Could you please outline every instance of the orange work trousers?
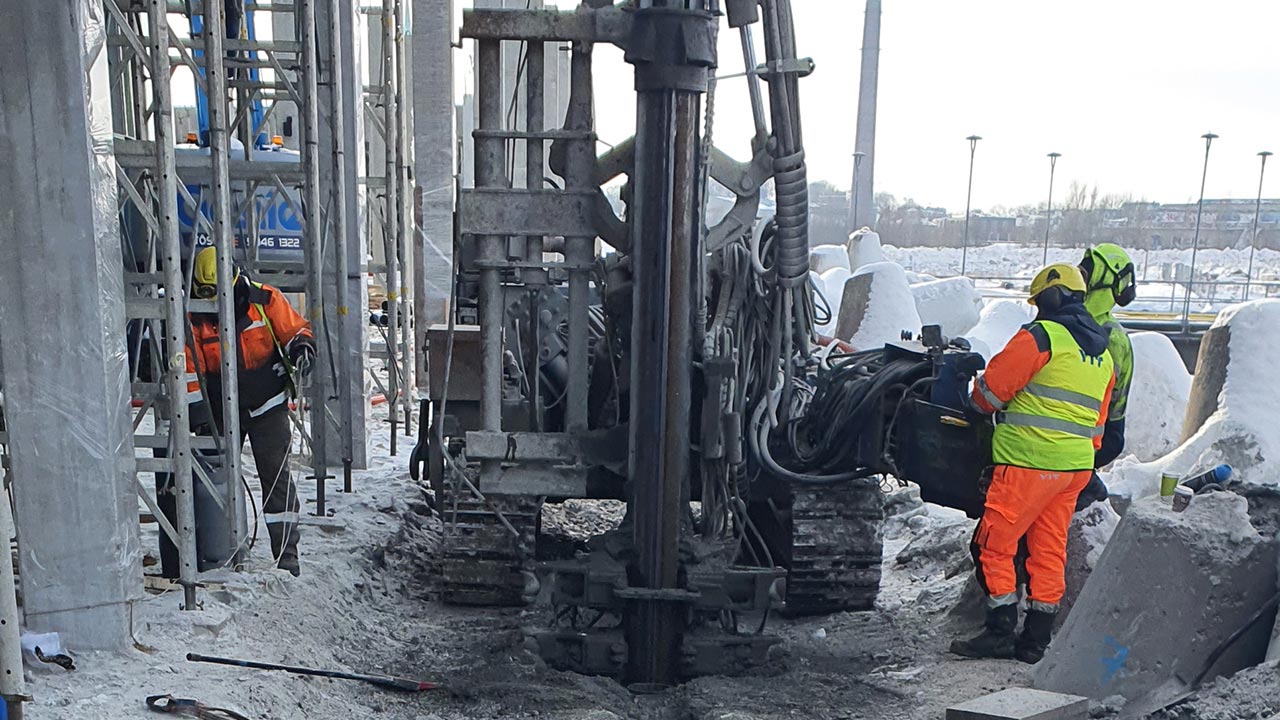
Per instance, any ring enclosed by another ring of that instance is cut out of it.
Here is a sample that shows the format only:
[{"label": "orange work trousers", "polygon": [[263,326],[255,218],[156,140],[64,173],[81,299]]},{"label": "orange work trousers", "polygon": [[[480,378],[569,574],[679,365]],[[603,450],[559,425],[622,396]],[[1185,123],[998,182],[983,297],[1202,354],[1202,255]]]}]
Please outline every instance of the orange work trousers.
[{"label": "orange work trousers", "polygon": [[1016,601],[1017,577],[1014,563],[1021,538],[1026,537],[1028,554],[1026,568],[1030,579],[1028,591],[1031,602],[1045,606],[1056,606],[1064,595],[1067,534],[1078,496],[1092,476],[1092,471],[1061,472],[997,465],[985,501],[985,509],[974,536],[973,547],[978,579],[994,604],[1004,604]]}]

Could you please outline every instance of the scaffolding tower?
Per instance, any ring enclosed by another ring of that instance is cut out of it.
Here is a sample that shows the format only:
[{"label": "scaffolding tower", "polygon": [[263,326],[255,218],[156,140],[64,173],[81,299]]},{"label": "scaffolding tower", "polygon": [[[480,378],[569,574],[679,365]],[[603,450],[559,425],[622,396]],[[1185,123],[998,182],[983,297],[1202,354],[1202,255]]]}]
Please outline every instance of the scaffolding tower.
[{"label": "scaffolding tower", "polygon": [[[345,157],[342,84],[331,77],[342,67],[338,38],[342,17],[353,17],[350,0],[295,0],[291,3],[246,1],[240,12],[222,3],[156,0],[104,0],[109,22],[108,40],[124,257],[136,449],[151,449],[154,457],[138,459],[138,472],[171,477],[177,523],[169,523],[160,507],[162,490],[153,491],[138,477],[137,490],[177,549],[186,609],[196,608],[196,492],[206,491],[228,522],[226,564],[236,565],[244,558],[246,518],[241,476],[233,276],[237,264],[287,293],[302,293],[317,342],[317,366],[293,417],[302,438],[302,458],[316,482],[315,514],[325,516],[328,467],[342,461],[349,490],[354,445],[365,441],[351,418],[365,400],[348,380],[363,364],[362,353],[333,338],[350,338],[350,271],[347,188],[332,172],[322,188],[322,162],[334,162],[339,177]],[[190,312],[217,313],[223,351],[221,433],[194,435],[187,405],[189,381],[204,379],[186,372]],[[175,69],[189,69],[198,97],[200,127],[185,137],[175,137],[173,88]],[[217,248],[219,294],[213,301],[189,298],[195,252],[204,244]],[[258,18],[265,13],[265,27],[291,29],[268,40],[258,39]],[[327,69],[331,76],[322,95],[320,75]],[[323,148],[321,119],[329,124]],[[332,433],[341,449],[326,447]],[[295,232],[279,235],[282,224]]]},{"label": "scaffolding tower", "polygon": [[407,39],[409,5],[402,0],[383,0],[381,6],[366,6],[361,9],[369,20],[367,40],[370,64],[370,84],[364,87],[363,107],[366,119],[367,172],[365,177],[369,246],[376,254],[369,271],[378,275],[386,293],[385,313],[375,314],[374,323],[380,330],[381,343],[373,344],[374,352],[386,359],[387,381],[374,374],[372,379],[387,400],[387,419],[391,428],[391,455],[397,455],[397,432],[402,428],[406,436],[411,435],[416,387],[416,350],[414,337],[413,292],[415,285],[410,241],[415,221],[413,209],[415,200],[410,169],[413,159]]}]

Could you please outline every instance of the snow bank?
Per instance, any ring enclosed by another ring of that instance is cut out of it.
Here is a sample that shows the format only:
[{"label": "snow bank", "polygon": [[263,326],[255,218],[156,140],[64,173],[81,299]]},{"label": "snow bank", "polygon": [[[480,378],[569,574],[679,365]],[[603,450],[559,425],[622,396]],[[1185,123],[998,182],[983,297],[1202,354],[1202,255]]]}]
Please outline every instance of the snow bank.
[{"label": "snow bank", "polygon": [[[856,349],[878,348],[886,343],[900,340],[902,331],[918,332],[921,327],[920,317],[916,310],[915,299],[902,267],[893,262],[878,262],[861,267],[852,277],[869,279],[869,288],[866,294],[865,306],[861,308],[860,319],[853,324],[850,336],[845,339]],[[851,308],[856,319],[859,308]]]},{"label": "snow bank", "polygon": [[1280,456],[1280,426],[1274,420],[1280,404],[1280,383],[1275,383],[1273,351],[1280,342],[1280,300],[1262,300],[1233,306],[1220,313],[1213,327],[1230,327],[1230,349],[1225,381],[1218,402],[1218,408],[1197,432],[1174,451],[1153,462],[1143,463],[1134,458],[1117,462],[1106,481],[1112,493],[1137,498],[1158,493],[1160,474],[1167,472],[1183,475],[1225,462],[1233,466],[1236,478],[1245,482],[1271,485],[1280,484],[1280,467],[1274,463]]},{"label": "snow bank", "polygon": [[879,235],[865,227],[850,235],[846,245],[847,256],[850,269],[856,271],[865,266],[886,261],[886,256],[882,248]]},{"label": "snow bank", "polygon": [[1125,453],[1134,455],[1143,462],[1151,461],[1168,453],[1178,446],[1192,382],[1192,378],[1171,340],[1163,334],[1152,332],[1131,334],[1134,358],[1134,376],[1129,398],[1126,419],[1126,442]]},{"label": "snow bank", "polygon": [[915,284],[911,286],[919,316],[923,324],[939,324],[946,337],[957,337],[972,329],[979,323],[983,302],[972,280],[958,277]]},{"label": "snow bank", "polygon": [[990,302],[982,309],[978,323],[965,336],[971,343],[975,352],[980,353],[988,361],[1005,346],[1021,327],[1034,319],[1035,311],[1033,307],[1024,301],[1008,299],[999,299]]},{"label": "snow bank", "polygon": [[813,247],[810,251],[810,270],[822,274],[833,268],[842,267],[849,271],[849,256],[845,247],[838,245],[829,244]]},{"label": "snow bank", "polygon": [[[831,311],[831,321],[818,327],[820,333],[831,336],[835,330],[842,304],[845,283],[852,275],[846,267],[836,266],[825,271],[817,278],[818,288],[822,291]],[[843,248],[839,249],[843,260]]]}]

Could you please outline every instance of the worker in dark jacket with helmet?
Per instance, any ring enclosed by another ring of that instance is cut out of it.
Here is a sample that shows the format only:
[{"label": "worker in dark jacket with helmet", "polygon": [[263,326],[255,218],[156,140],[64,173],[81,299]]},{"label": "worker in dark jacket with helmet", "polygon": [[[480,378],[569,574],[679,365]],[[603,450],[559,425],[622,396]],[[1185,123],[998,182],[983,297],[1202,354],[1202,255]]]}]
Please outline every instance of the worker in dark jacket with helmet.
[{"label": "worker in dark jacket with helmet", "polygon": [[[263,512],[277,566],[298,576],[300,570],[297,550],[299,501],[288,463],[292,442],[288,402],[296,395],[295,380],[308,376],[316,353],[310,324],[298,314],[277,288],[251,281],[237,268],[234,273],[234,302],[239,356],[237,365],[240,437],[249,439],[262,488]],[[188,403],[205,402],[199,382],[202,373],[209,393],[207,411],[217,425],[223,418],[221,380],[222,361],[217,314],[191,313],[192,334],[187,354]],[[192,296],[209,300],[217,295],[216,249],[207,247],[197,254],[192,281]],[[193,410],[193,419],[203,414]]]},{"label": "worker in dark jacket with helmet", "polygon": [[[994,356],[973,389],[972,400],[981,411],[995,415],[996,426],[992,442],[994,471],[972,546],[978,579],[987,594],[987,623],[980,636],[952,643],[951,652],[970,657],[1014,658],[1033,663],[1043,656],[1064,590],[1067,532],[1078,496],[1093,474],[1095,452],[1100,446],[1114,382],[1114,364],[1108,350],[1107,333],[1093,320],[1083,303],[1087,288],[1077,266],[1057,263],[1044,268],[1033,281],[1029,301],[1039,309],[1036,320],[1019,331],[1002,351]],[[1015,636],[1018,622],[1018,584],[1014,559],[1024,535],[1029,553],[1027,561],[1029,606],[1021,636]]]}]

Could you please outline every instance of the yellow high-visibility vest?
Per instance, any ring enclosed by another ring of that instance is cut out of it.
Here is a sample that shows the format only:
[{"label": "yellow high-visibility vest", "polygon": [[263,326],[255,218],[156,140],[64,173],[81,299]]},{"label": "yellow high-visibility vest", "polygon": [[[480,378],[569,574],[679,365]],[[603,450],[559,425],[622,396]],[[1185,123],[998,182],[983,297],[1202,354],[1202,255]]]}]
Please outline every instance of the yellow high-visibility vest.
[{"label": "yellow high-visibility vest", "polygon": [[1103,400],[1114,373],[1114,361],[1107,350],[1100,355],[1089,355],[1079,345],[1065,327],[1053,321],[1037,321],[1049,339],[1050,360],[1032,379],[996,416],[997,423],[993,438],[993,459],[995,463],[1043,470],[1072,471],[1093,469],[1094,464],[1094,439],[1102,434],[1103,428],[1098,426]]}]

